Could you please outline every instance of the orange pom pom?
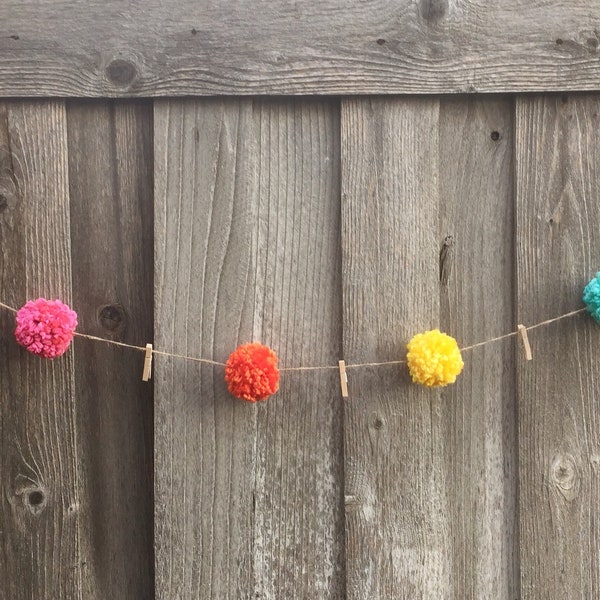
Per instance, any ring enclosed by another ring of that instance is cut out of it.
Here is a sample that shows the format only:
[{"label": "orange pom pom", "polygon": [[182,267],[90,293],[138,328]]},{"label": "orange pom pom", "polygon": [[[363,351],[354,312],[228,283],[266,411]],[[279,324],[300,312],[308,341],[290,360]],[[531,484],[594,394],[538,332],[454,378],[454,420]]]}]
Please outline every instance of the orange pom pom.
[{"label": "orange pom pom", "polygon": [[266,399],[278,390],[279,382],[278,358],[274,351],[267,346],[257,343],[249,343],[240,346],[230,354],[225,367],[225,378],[229,391],[238,398],[253,402]]}]

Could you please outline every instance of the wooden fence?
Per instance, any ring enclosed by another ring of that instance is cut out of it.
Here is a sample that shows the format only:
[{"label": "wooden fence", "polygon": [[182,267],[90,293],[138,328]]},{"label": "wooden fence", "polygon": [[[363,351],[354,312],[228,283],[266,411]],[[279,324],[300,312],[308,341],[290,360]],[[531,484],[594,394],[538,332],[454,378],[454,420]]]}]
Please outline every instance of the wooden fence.
[{"label": "wooden fence", "polygon": [[[275,348],[284,367],[403,360],[407,341],[416,332],[438,326],[468,346],[579,308],[584,284],[600,269],[600,107],[598,55],[600,9],[583,0],[552,4],[540,0],[380,2],[327,0],[302,5],[280,1],[142,3],[5,0],[0,8],[0,301],[15,307],[38,296],[60,297],[78,310],[80,332],[184,355],[224,360],[239,342],[258,340]],[[465,370],[454,386],[432,391],[411,384],[405,366],[367,367],[350,371],[349,398],[342,399],[337,371],[284,372],[278,394],[257,406],[230,397],[221,368],[155,355],[152,384],[141,382],[143,353],[81,338],[54,362],[32,357],[14,343],[14,315],[0,311],[0,598],[65,600],[312,599],[592,599],[600,597],[600,427],[596,383],[600,377],[600,329],[583,314],[530,332],[534,361],[524,361],[515,337],[464,352]]]}]

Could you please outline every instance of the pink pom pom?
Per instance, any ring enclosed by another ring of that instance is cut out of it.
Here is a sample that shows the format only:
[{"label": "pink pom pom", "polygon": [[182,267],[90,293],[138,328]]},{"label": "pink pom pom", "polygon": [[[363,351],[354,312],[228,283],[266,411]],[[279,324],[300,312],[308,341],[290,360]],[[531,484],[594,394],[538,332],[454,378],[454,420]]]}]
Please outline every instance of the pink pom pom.
[{"label": "pink pom pom", "polygon": [[17,313],[16,318],[17,326],[15,332],[15,336],[18,343],[34,354],[47,358],[55,358],[63,354],[68,348],[73,337],[73,333],[77,325],[77,314],[67,305],[58,300],[47,300],[42,297],[34,301],[28,301]]}]

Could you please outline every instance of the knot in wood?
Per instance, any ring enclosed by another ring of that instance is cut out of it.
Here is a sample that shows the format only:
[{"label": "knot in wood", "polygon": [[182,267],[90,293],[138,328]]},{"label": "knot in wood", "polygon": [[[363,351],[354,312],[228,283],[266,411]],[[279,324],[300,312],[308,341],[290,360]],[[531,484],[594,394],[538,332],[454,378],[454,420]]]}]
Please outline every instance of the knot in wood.
[{"label": "knot in wood", "polygon": [[15,205],[18,199],[17,196],[17,189],[15,182],[11,176],[2,176],[0,173],[0,212],[5,211]]},{"label": "knot in wood", "polygon": [[29,504],[33,506],[37,506],[41,505],[44,501],[44,494],[39,490],[34,490],[36,491],[31,491],[28,496],[28,500]]},{"label": "knot in wood", "polygon": [[110,62],[106,68],[106,76],[112,83],[118,86],[127,86],[133,83],[137,77],[138,72],[135,64],[131,61],[119,58]]},{"label": "knot in wood", "polygon": [[571,455],[558,455],[554,457],[551,468],[551,478],[556,488],[567,501],[573,500],[578,495],[578,490],[579,476],[576,463],[574,459]]},{"label": "knot in wood", "polygon": [[421,0],[420,5],[420,13],[423,19],[431,24],[435,24],[445,17],[448,11],[448,7],[449,5],[448,0]]},{"label": "knot in wood", "polygon": [[125,327],[126,317],[123,307],[117,304],[104,305],[99,311],[98,316],[99,323],[102,327],[107,330],[114,333],[119,333],[123,331]]},{"label": "knot in wood", "polygon": [[376,416],[373,422],[373,427],[378,430],[381,430],[384,426],[385,425],[384,421],[380,416]]},{"label": "knot in wood", "polygon": [[29,487],[18,492],[16,492],[22,496],[22,500],[27,510],[32,514],[36,516],[40,514],[46,508],[48,499],[45,490],[39,487]]},{"label": "knot in wood", "polygon": [[452,235],[447,235],[443,240],[439,255],[439,276],[440,282],[443,286],[447,286],[451,272],[452,264],[453,243],[454,241]]}]

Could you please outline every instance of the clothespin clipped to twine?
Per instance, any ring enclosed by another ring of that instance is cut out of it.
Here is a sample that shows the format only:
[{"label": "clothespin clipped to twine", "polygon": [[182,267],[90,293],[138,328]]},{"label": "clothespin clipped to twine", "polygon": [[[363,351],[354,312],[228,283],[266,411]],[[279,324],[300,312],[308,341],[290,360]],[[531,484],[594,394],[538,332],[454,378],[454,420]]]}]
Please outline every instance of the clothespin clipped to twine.
[{"label": "clothespin clipped to twine", "polygon": [[148,343],[146,345],[144,364],[142,378],[143,381],[147,381],[151,378],[152,370],[152,362],[153,348],[152,344]]},{"label": "clothespin clipped to twine", "polygon": [[347,377],[345,361],[340,359],[338,365],[339,363],[340,380],[342,397],[347,399],[349,395],[348,390],[348,377]]},{"label": "clothespin clipped to twine", "polygon": [[526,360],[531,362],[532,358],[532,353],[530,344],[527,332],[527,328],[522,324],[518,324],[518,332],[521,339],[524,350]]}]

